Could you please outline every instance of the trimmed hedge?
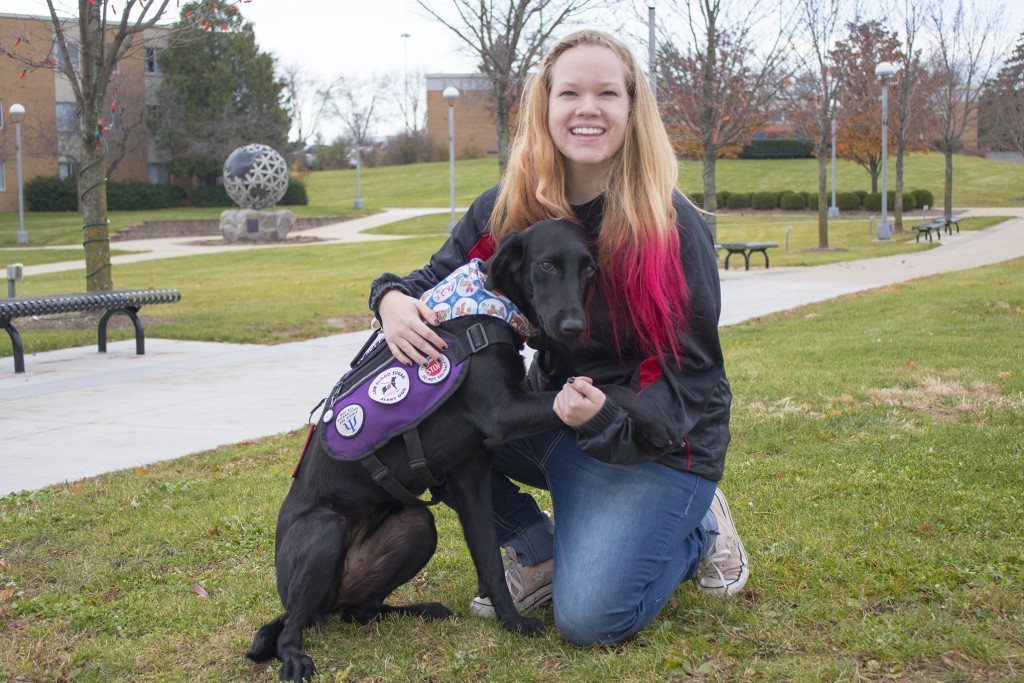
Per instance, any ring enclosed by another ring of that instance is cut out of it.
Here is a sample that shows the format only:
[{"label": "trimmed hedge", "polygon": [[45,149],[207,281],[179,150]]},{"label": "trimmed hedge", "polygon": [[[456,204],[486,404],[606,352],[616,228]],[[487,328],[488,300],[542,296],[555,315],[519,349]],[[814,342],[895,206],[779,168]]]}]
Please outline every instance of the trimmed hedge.
[{"label": "trimmed hedge", "polygon": [[[868,211],[881,211],[881,193],[871,193],[865,199],[863,207]],[[917,205],[914,194],[912,193],[905,193],[903,197],[902,211],[908,211],[913,210]],[[895,192],[891,191],[887,193],[887,209],[891,210],[895,208]]]},{"label": "trimmed hedge", "polygon": [[287,189],[279,204],[282,205],[308,205],[308,196],[305,185],[301,179],[293,177],[289,180],[289,184]]},{"label": "trimmed hedge", "polygon": [[780,208],[784,210],[803,210],[807,208],[807,203],[805,198],[802,194],[794,192],[783,192],[780,198]]},{"label": "trimmed hedge", "polygon": [[758,210],[771,210],[779,207],[779,193],[762,191],[753,193],[751,197],[751,208]]},{"label": "trimmed hedge", "polygon": [[223,186],[202,186],[192,190],[190,200],[193,207],[231,207],[235,206],[234,202],[229,198]]},{"label": "trimmed hedge", "polygon": [[836,192],[836,205],[839,210],[844,211],[853,211],[860,210],[862,203],[862,199],[858,193],[854,192]]},{"label": "trimmed hedge", "polygon": [[727,208],[727,205],[731,192],[724,190],[716,190],[715,200],[718,209]]},{"label": "trimmed hedge", "polygon": [[748,142],[737,156],[742,159],[780,159],[811,158],[814,147],[811,141],[792,139],[756,139]]},{"label": "trimmed hedge", "polygon": [[935,203],[935,199],[933,193],[924,189],[919,189],[911,191],[913,195],[917,206],[920,207],[928,206],[934,209]]},{"label": "trimmed hedge", "polygon": [[139,181],[130,181],[124,182],[108,181],[107,186],[108,211],[121,211],[163,209],[181,205],[185,199],[185,192],[183,188],[172,185],[160,185]]},{"label": "trimmed hedge", "polygon": [[61,179],[56,177],[37,176],[24,184],[23,191],[24,199],[29,210],[39,212],[77,212],[77,182],[72,178]]},{"label": "trimmed hedge", "polygon": [[[107,208],[111,211],[123,211],[160,209],[183,205],[185,198],[185,191],[180,187],[168,185],[156,185],[141,181],[107,181]],[[24,188],[25,199],[30,210],[41,212],[58,212],[65,211],[74,212],[78,210],[77,193],[77,181],[73,178],[63,179],[39,176],[29,181]]]},{"label": "trimmed hedge", "polygon": [[731,193],[726,202],[726,208],[731,209],[745,209],[750,207],[750,195],[746,193]]}]

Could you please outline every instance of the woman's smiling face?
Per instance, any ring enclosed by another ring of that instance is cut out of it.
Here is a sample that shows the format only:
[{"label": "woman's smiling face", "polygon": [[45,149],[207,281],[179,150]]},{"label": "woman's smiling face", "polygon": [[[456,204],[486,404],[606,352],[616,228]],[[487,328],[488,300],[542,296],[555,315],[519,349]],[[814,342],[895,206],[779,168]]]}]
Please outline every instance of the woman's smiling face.
[{"label": "woman's smiling face", "polygon": [[623,147],[631,104],[625,80],[625,67],[620,59],[608,48],[590,45],[579,45],[568,50],[558,57],[551,68],[551,81],[548,104],[548,128],[555,145],[564,158],[569,176],[590,179],[602,178],[609,166],[609,160]]}]

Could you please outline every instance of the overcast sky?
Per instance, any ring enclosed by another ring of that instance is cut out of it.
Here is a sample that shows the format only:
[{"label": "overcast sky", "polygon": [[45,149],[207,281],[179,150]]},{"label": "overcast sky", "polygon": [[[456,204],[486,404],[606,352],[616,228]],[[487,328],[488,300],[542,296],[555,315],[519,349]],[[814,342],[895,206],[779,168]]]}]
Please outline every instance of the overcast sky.
[{"label": "overcast sky", "polygon": [[[296,64],[311,75],[326,81],[338,76],[367,78],[376,74],[463,73],[474,71],[476,62],[462,47],[453,33],[423,11],[414,0],[253,0],[241,6],[242,13],[253,25],[259,47],[275,56],[281,66]],[[631,43],[642,62],[646,62],[646,0],[621,0],[622,10],[602,15],[592,14],[595,27],[611,29]],[[0,13],[48,14],[45,0],[0,0]],[[1007,20],[1004,24],[1012,35],[1024,30],[1024,1],[1006,0]],[[56,0],[57,11],[70,16],[77,12],[77,0]],[[450,0],[433,0],[434,7],[451,8]],[[996,4],[999,0],[965,0],[971,4]],[[175,8],[167,20],[177,19]],[[667,2],[655,2],[664,8]],[[740,3],[744,0],[725,0]]]}]

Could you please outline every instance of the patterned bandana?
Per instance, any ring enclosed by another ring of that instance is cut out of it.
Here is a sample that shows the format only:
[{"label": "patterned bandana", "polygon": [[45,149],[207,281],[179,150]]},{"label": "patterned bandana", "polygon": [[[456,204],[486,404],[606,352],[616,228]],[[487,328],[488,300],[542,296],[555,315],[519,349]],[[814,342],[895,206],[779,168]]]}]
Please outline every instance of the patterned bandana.
[{"label": "patterned bandana", "polygon": [[479,270],[483,262],[479,259],[472,259],[469,263],[457,269],[433,288],[427,291],[421,296],[421,300],[430,306],[441,322],[452,318],[473,315],[486,315],[496,317],[511,325],[520,335],[527,339],[539,334],[539,329],[533,326],[521,311],[505,296],[497,292],[486,289],[485,280],[486,276]]}]

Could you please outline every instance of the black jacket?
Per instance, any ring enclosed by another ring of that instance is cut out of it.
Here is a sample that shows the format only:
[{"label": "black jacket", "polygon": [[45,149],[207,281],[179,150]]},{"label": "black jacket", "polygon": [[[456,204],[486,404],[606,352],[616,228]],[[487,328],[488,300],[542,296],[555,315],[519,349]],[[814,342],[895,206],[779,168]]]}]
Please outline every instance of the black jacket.
[{"label": "black jacket", "polygon": [[[674,198],[679,235],[681,264],[688,288],[690,312],[687,329],[680,334],[682,352],[678,366],[669,354],[665,360],[644,356],[628,337],[615,344],[606,303],[597,293],[590,305],[589,336],[580,349],[559,348],[541,340],[528,376],[533,389],[558,390],[569,376],[588,376],[598,385],[612,384],[630,387],[653,414],[660,417],[683,445],[666,450],[655,449],[639,435],[627,413],[610,398],[595,417],[577,428],[579,447],[590,456],[609,463],[632,464],[655,460],[676,469],[689,471],[716,482],[723,475],[725,455],[730,438],[729,428],[731,392],[725,371],[718,332],[721,298],[716,256],[710,231],[699,212],[678,193]],[[487,226],[497,194],[496,186],[479,196],[454,228],[450,237],[426,266],[403,277],[386,272],[372,284],[369,304],[374,313],[383,294],[396,288],[416,297],[469,260],[470,252],[488,233]],[[600,227],[602,198],[573,209],[595,238]]]}]

